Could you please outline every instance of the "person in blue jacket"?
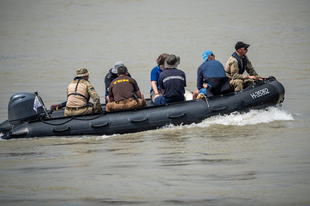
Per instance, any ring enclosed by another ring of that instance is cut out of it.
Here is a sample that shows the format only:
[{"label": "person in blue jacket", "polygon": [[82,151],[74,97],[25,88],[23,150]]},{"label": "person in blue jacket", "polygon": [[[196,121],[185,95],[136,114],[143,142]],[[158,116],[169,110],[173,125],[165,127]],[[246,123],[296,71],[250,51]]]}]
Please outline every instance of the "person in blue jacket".
[{"label": "person in blue jacket", "polygon": [[203,56],[203,62],[199,67],[197,71],[197,88],[198,90],[193,91],[193,99],[196,99],[198,94],[202,93],[206,96],[210,97],[211,96],[225,93],[230,92],[230,87],[229,83],[230,79],[226,76],[226,73],[223,66],[219,61],[215,60],[215,56],[212,51],[208,50],[203,53],[202,58]]},{"label": "person in blue jacket", "polygon": [[156,61],[157,62],[157,66],[152,69],[150,76],[151,84],[150,97],[153,103],[157,97],[162,95],[159,83],[159,76],[161,72],[165,69],[164,66],[165,59],[166,59],[169,54],[165,53],[163,53],[159,55]]}]

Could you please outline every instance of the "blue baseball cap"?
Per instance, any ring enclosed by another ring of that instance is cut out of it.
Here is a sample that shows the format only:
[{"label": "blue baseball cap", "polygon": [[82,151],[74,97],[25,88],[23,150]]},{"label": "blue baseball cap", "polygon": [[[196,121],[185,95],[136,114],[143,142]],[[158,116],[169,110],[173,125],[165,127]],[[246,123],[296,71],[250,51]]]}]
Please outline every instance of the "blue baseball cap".
[{"label": "blue baseball cap", "polygon": [[209,50],[205,51],[202,55],[203,59],[204,62],[208,60],[209,57],[213,52]]}]

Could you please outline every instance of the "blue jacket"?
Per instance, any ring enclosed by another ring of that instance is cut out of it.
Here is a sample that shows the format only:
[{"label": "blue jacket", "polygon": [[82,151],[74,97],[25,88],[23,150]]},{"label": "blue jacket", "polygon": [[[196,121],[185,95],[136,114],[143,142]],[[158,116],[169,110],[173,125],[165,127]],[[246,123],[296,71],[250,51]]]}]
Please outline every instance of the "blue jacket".
[{"label": "blue jacket", "polygon": [[[153,81],[157,81],[157,85],[158,91],[161,91],[159,83],[159,76],[162,71],[159,66],[158,64],[157,66],[152,69],[150,78],[152,82]],[[151,92],[152,94],[153,89],[151,86],[150,94]]]},{"label": "blue jacket", "polygon": [[208,80],[212,78],[219,77],[226,77],[226,74],[223,66],[219,61],[215,60],[210,60],[202,63],[198,69],[197,74],[197,88],[199,89],[203,88],[203,83],[205,82],[209,84],[212,88],[212,86]]}]

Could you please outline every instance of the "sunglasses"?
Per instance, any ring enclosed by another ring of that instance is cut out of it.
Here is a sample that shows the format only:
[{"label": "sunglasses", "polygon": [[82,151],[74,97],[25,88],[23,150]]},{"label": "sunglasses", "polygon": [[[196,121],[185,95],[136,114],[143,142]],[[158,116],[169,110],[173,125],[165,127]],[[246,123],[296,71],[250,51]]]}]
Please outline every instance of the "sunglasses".
[{"label": "sunglasses", "polygon": [[215,58],[215,56],[212,52],[211,56],[214,56]]}]

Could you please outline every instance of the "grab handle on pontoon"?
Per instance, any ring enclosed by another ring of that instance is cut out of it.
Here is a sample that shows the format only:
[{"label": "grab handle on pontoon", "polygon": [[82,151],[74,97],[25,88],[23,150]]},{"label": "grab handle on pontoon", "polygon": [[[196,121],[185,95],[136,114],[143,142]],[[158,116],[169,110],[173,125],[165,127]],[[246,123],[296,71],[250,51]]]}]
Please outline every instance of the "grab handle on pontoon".
[{"label": "grab handle on pontoon", "polygon": [[180,118],[186,115],[186,113],[181,113],[183,114],[175,115],[169,115],[170,120],[171,119]]},{"label": "grab handle on pontoon", "polygon": [[136,120],[134,119],[129,120],[134,123],[138,123],[141,122],[149,120],[148,119],[148,117],[146,117],[142,119],[137,119]]},{"label": "grab handle on pontoon", "polygon": [[92,124],[91,127],[93,128],[97,128],[104,127],[109,125],[109,122],[106,122],[102,124]]},{"label": "grab handle on pontoon", "polygon": [[55,128],[54,127],[53,132],[64,132],[70,130],[70,128],[68,125],[67,127],[59,128]]},{"label": "grab handle on pontoon", "polygon": [[213,112],[217,112],[223,110],[227,108],[227,106],[222,106],[224,107],[217,108],[213,108],[212,111]]}]

